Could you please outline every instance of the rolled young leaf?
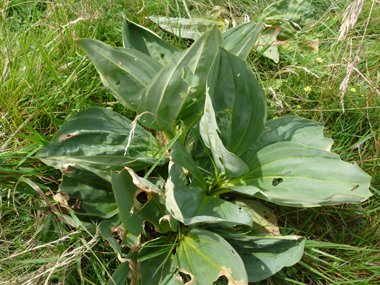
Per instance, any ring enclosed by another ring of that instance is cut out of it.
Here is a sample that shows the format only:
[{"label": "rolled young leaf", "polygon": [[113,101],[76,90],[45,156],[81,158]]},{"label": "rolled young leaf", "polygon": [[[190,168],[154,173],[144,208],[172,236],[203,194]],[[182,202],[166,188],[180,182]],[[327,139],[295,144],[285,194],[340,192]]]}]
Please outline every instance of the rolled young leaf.
[{"label": "rolled young leaf", "polygon": [[209,93],[212,101],[212,105],[216,113],[226,109],[231,109],[231,114],[230,125],[224,128],[221,134],[221,139],[228,150],[240,157],[252,144],[252,142],[259,138],[265,124],[267,113],[267,107],[264,93],[260,85],[257,81],[248,65],[240,58],[232,54],[223,48],[220,47],[210,72],[207,83],[209,87]]},{"label": "rolled young leaf", "polygon": [[308,147],[313,147],[328,151],[330,150],[333,143],[332,139],[323,137],[323,131],[324,127],[321,123],[296,116],[288,116],[266,121],[265,127],[258,140],[252,144],[242,157],[242,158],[249,166],[251,160],[255,158],[255,155],[258,151],[271,144],[284,141],[291,141],[300,143]]},{"label": "rolled young leaf", "polygon": [[118,101],[130,110],[136,111],[143,91],[145,87],[158,72],[162,68],[162,64],[149,56],[139,51],[132,49],[116,48],[102,42],[92,39],[79,39],[75,41],[83,48],[94,64],[98,71],[105,86],[115,97]]},{"label": "rolled young leaf", "polygon": [[251,160],[249,173],[234,179],[227,182],[226,186],[232,190],[240,193],[247,194],[250,192],[257,197],[281,205],[303,207],[312,207],[326,205],[332,205],[342,203],[359,203],[371,196],[369,189],[370,177],[355,164],[350,164],[340,160],[339,156],[326,151],[315,148],[309,148],[299,143],[291,142],[280,142],[268,146],[259,151],[253,160]]},{"label": "rolled young leaf", "polygon": [[[62,170],[67,170],[68,167],[78,164],[95,168],[100,170],[115,169],[121,169],[123,166],[128,165],[138,170],[153,164],[158,160],[154,156],[162,147],[150,132],[137,125],[134,130],[134,134],[127,152],[125,153],[126,146],[128,145],[129,135],[132,127],[130,120],[110,110],[104,108],[92,107],[77,113],[64,123],[51,142],[47,145],[38,153],[37,157],[47,164]],[[163,159],[160,164],[164,163],[168,160]]]},{"label": "rolled young leaf", "polygon": [[237,56],[238,56],[244,60],[246,59],[259,37],[259,35],[263,28],[263,24],[261,23],[248,22],[235,27],[224,32],[223,31],[224,45],[225,49]]},{"label": "rolled young leaf", "polygon": [[152,80],[146,87],[143,93],[138,110],[139,115],[144,114],[139,121],[145,126],[151,129],[163,131],[171,136],[174,136],[176,124],[181,120],[189,127],[198,122],[202,113],[206,83],[206,79],[219,46],[223,44],[223,39],[220,31],[214,26],[201,36],[191,47],[175,58],[162,69]]},{"label": "rolled young leaf", "polygon": [[163,65],[165,65],[169,62],[176,56],[181,53],[179,49],[163,40],[156,34],[150,30],[133,22],[130,21],[126,18],[124,18],[122,31],[124,48],[135,49],[151,57]]},{"label": "rolled young leaf", "polygon": [[248,284],[247,274],[245,270],[243,262],[239,255],[231,245],[220,236],[210,231],[199,229],[193,229],[183,235],[177,248],[176,253],[173,259],[173,265],[178,267],[179,271],[190,276],[191,280],[187,284],[202,285],[210,285],[221,276],[225,276],[229,282],[229,284],[244,285]]}]

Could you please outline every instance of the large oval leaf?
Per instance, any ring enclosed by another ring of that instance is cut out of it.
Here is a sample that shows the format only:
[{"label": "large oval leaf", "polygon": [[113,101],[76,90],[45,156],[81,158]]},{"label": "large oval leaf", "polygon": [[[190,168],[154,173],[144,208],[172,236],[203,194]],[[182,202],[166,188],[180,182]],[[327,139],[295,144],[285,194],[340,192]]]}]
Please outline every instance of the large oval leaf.
[{"label": "large oval leaf", "polygon": [[175,126],[181,119],[186,125],[191,126],[199,121],[203,108],[205,89],[207,76],[219,46],[223,44],[223,39],[220,31],[214,26],[199,38],[191,47],[175,58],[162,69],[152,80],[147,86],[143,93],[138,110],[139,115],[145,113],[140,120],[142,124],[151,129],[164,131],[173,137]]},{"label": "large oval leaf", "polygon": [[178,267],[179,271],[189,275],[191,279],[187,284],[202,285],[210,285],[217,280],[219,276],[224,276],[228,279],[229,284],[242,285],[246,285],[248,282],[247,274],[244,267],[243,261],[233,247],[220,236],[209,231],[198,229],[194,229],[183,235],[174,257],[173,265]]},{"label": "large oval leaf", "polygon": [[125,18],[124,17],[122,34],[123,36],[123,44],[125,48],[135,49],[151,57],[163,65],[165,65],[181,52],[179,49],[163,40],[156,34],[150,30],[144,27],[132,22]]},{"label": "large oval leaf", "polygon": [[300,143],[308,147],[313,147],[329,151],[333,142],[330,138],[325,138],[323,135],[323,131],[324,127],[321,123],[296,116],[287,116],[271,120],[266,122],[264,130],[257,141],[253,143],[242,157],[242,158],[249,166],[251,161],[255,156],[258,151],[271,144],[283,141],[291,141]]},{"label": "large oval leaf", "polygon": [[83,48],[94,64],[98,71],[105,86],[116,98],[119,102],[129,109],[136,111],[143,91],[145,87],[158,72],[163,67],[160,63],[139,51],[132,49],[116,48],[102,42],[92,39],[79,39],[75,41]]},{"label": "large oval leaf", "polygon": [[[65,170],[70,166],[78,164],[91,167],[102,170],[111,169],[121,169],[125,164],[138,170],[153,164],[158,160],[154,156],[162,148],[157,140],[148,132],[143,128],[137,125],[134,131],[134,136],[126,154],[125,149],[128,144],[129,136],[131,129],[131,121],[128,119],[110,110],[103,108],[94,107],[82,111],[71,117],[61,128],[51,142],[47,145],[38,153],[37,157],[45,163],[61,170]],[[160,162],[162,164],[166,162],[165,159]]]},{"label": "large oval leaf", "polygon": [[230,126],[225,128],[221,136],[223,142],[229,151],[240,157],[252,144],[252,142],[260,136],[265,124],[267,113],[267,107],[264,93],[249,67],[243,60],[220,47],[210,72],[208,80],[209,92],[215,111],[216,112],[226,109],[231,109],[231,115]]},{"label": "large oval leaf", "polygon": [[235,232],[223,230],[216,231],[221,234],[235,249],[242,259],[244,263],[248,276],[249,282],[257,282],[265,279],[273,275],[284,267],[291,266],[299,262],[303,254],[305,242],[305,238],[298,236],[254,236],[238,234]]},{"label": "large oval leaf", "polygon": [[237,56],[238,56],[244,60],[246,59],[253,47],[257,41],[260,33],[262,31],[263,25],[262,23],[257,24],[253,22],[248,22],[235,27],[235,28],[227,30],[228,31],[223,32],[224,44],[225,49]]},{"label": "large oval leaf", "polygon": [[247,194],[251,191],[253,195],[280,205],[308,207],[337,204],[346,202],[351,203],[358,203],[363,201],[370,197],[369,187],[370,177],[355,164],[354,165],[341,161],[338,155],[322,150],[315,148],[309,148],[299,143],[289,142],[281,142],[270,145],[259,151],[254,159],[250,162],[250,172],[243,176],[230,181],[226,185],[239,192]]}]

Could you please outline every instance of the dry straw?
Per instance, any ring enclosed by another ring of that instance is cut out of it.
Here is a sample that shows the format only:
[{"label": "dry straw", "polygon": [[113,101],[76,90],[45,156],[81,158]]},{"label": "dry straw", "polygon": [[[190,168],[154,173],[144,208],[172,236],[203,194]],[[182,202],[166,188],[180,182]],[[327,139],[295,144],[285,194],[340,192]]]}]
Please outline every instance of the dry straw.
[{"label": "dry straw", "polygon": [[340,41],[344,40],[349,30],[354,27],[362,10],[365,0],[354,0],[347,8],[344,13],[343,16],[343,22],[340,28],[339,33],[338,41]]}]

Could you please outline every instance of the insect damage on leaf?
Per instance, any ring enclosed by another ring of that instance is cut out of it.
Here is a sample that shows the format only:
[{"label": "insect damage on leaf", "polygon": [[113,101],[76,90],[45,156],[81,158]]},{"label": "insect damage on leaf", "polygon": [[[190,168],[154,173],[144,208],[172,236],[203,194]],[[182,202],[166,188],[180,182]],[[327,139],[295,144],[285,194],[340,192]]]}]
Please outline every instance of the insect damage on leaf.
[{"label": "insect damage on leaf", "polygon": [[60,136],[59,136],[58,140],[61,142],[65,141],[73,137],[78,135],[79,134],[78,132],[74,132],[70,134],[63,134]]},{"label": "insect damage on leaf", "polygon": [[244,280],[240,280],[238,281],[233,279],[232,276],[232,272],[230,268],[222,267],[222,269],[218,276],[218,277],[215,281],[219,279],[219,277],[224,276],[226,277],[228,281],[228,285],[247,285],[247,284]]}]

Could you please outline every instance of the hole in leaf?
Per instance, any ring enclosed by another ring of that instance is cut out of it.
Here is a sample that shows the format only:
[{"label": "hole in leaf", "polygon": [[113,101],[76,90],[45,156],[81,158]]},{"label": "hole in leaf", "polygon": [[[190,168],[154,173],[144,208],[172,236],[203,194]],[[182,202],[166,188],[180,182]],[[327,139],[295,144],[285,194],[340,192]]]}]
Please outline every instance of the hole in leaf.
[{"label": "hole in leaf", "polygon": [[229,282],[227,277],[223,275],[224,276],[220,276],[213,284],[214,285],[227,285]]},{"label": "hole in leaf", "polygon": [[120,85],[120,81],[118,80],[117,79],[115,83],[117,84],[115,85]]},{"label": "hole in leaf", "polygon": [[139,193],[136,198],[142,205],[145,205],[148,201],[149,200],[148,197],[147,193],[143,191]]},{"label": "hole in leaf", "polygon": [[191,279],[191,275],[185,273],[180,271],[179,274],[181,277],[183,282],[186,283],[190,281]]},{"label": "hole in leaf", "polygon": [[283,179],[281,178],[274,178],[272,182],[272,185],[275,186],[276,186],[283,182]]},{"label": "hole in leaf", "polygon": [[358,188],[359,188],[359,185],[356,185],[350,190],[353,191]]},{"label": "hole in leaf", "polygon": [[160,58],[163,59],[164,59],[165,56],[164,53],[160,53]]},{"label": "hole in leaf", "polygon": [[232,254],[235,255],[236,255],[235,252],[231,249]]},{"label": "hole in leaf", "polygon": [[238,208],[240,213],[241,211],[242,213],[242,208],[241,207]]}]

